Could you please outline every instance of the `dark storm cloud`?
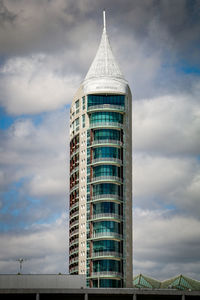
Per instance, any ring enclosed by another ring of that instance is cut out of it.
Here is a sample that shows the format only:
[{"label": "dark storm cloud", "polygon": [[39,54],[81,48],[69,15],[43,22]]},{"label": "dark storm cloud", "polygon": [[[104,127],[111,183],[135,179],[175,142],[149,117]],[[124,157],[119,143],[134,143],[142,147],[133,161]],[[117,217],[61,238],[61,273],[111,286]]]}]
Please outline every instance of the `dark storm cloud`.
[{"label": "dark storm cloud", "polygon": [[16,18],[16,15],[9,11],[5,5],[4,6],[4,1],[2,0],[0,0],[0,26],[4,26],[4,24],[8,22],[8,23],[12,23]]}]

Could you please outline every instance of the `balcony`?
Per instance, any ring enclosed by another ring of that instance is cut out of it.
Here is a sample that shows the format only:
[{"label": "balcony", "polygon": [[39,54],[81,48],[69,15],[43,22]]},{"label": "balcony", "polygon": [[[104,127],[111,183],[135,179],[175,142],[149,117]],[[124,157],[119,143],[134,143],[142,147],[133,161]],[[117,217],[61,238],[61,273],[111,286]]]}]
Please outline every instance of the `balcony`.
[{"label": "balcony", "polygon": [[102,219],[114,219],[120,221],[124,220],[122,219],[124,218],[120,215],[115,213],[98,213],[100,214],[95,214],[91,216],[90,221],[92,221]]},{"label": "balcony", "polygon": [[70,237],[74,236],[72,235],[78,234],[79,230],[80,229],[78,229],[74,230],[74,231],[69,233]]},{"label": "balcony", "polygon": [[78,272],[78,264],[77,266],[70,268],[69,269],[70,274],[76,272]]},{"label": "balcony", "polygon": [[79,219],[75,220],[74,221],[70,223],[70,229],[73,227],[78,225],[79,223]]},{"label": "balcony", "polygon": [[70,175],[72,175],[79,170],[79,165],[74,168],[72,168],[71,172],[70,170]]},{"label": "balcony", "polygon": [[75,184],[71,189],[70,187],[70,193],[74,192],[75,190],[79,188],[79,183]]},{"label": "balcony", "polygon": [[78,253],[79,249],[77,248],[75,249],[74,249],[70,251],[69,252],[70,257],[72,255]]},{"label": "balcony", "polygon": [[69,242],[69,247],[73,246],[77,244],[78,244],[79,238],[77,238],[71,242]]},{"label": "balcony", "polygon": [[69,265],[74,264],[72,263],[77,263],[78,261],[78,256],[69,260]]},{"label": "balcony", "polygon": [[70,206],[70,211],[75,208],[79,206],[79,201],[76,202]]},{"label": "balcony", "polygon": [[75,211],[74,213],[70,214],[70,219],[72,219],[74,217],[79,215],[79,210]]},{"label": "balcony", "polygon": [[92,146],[97,146],[100,145],[98,146],[107,145],[121,146],[119,147],[123,146],[123,143],[121,141],[112,139],[106,139],[102,140],[96,140],[92,141],[91,147]]},{"label": "balcony", "polygon": [[89,127],[90,129],[99,128],[116,128],[120,129],[123,128],[123,124],[122,124],[118,122],[98,122],[94,123],[90,123],[90,127]]},{"label": "balcony", "polygon": [[90,276],[88,277],[106,277],[106,278],[108,277],[117,278],[115,277],[120,278],[123,276],[121,272],[111,271],[100,271],[96,272],[92,272]]},{"label": "balcony", "polygon": [[106,258],[104,257],[109,258],[107,257],[112,258],[116,258],[121,259],[122,257],[122,253],[121,253],[114,251],[97,251],[99,252],[94,252],[92,253],[90,258],[92,259],[99,258]]},{"label": "balcony", "polygon": [[90,106],[87,108],[87,112],[90,113],[90,112],[103,111],[101,110],[106,111],[121,112],[121,113],[125,112],[125,107],[121,105],[107,104],[103,104],[99,105],[96,105]]},{"label": "balcony", "polygon": [[123,183],[122,182],[122,178],[121,178],[117,176],[108,176],[104,175],[106,176],[100,176],[92,177],[92,178],[90,183],[94,183],[105,182],[115,182],[119,184]]},{"label": "balcony", "polygon": [[97,201],[104,200],[102,201],[109,200],[116,200],[121,202],[123,199],[121,196],[114,194],[99,194],[101,195],[96,195],[92,196],[92,197],[91,201]]},{"label": "balcony", "polygon": [[96,233],[96,232],[93,233],[91,238],[88,239],[103,239],[101,238],[109,239],[107,238],[111,239],[111,238],[120,240],[124,237],[121,236],[123,235],[115,232],[106,231],[104,232],[100,232]]},{"label": "balcony", "polygon": [[98,157],[100,158],[93,159],[91,163],[92,165],[95,164],[102,164],[106,163],[115,164],[120,165],[118,166],[122,165],[122,160],[117,158],[109,157]]}]

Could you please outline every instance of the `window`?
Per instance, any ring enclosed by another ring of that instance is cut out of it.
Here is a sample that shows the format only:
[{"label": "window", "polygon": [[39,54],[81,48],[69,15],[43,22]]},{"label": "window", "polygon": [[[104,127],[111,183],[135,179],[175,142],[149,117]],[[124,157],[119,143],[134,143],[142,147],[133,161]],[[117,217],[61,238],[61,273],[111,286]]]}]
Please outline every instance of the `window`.
[{"label": "window", "polygon": [[123,124],[123,115],[119,113],[113,112],[98,112],[91,114],[90,119],[90,123],[102,123],[106,122],[113,123],[119,123]]},{"label": "window", "polygon": [[86,109],[85,108],[85,96],[83,96],[82,99],[82,110]]},{"label": "window", "polygon": [[76,114],[79,113],[79,100],[78,100],[75,102]]},{"label": "window", "polygon": [[80,130],[79,129],[79,118],[77,118],[76,120],[75,118],[75,123],[76,131]]},{"label": "window", "polygon": [[124,106],[125,98],[125,96],[123,95],[88,95],[88,107],[96,105],[105,105],[103,104],[117,105]]},{"label": "window", "polygon": [[107,129],[101,129],[99,130],[95,130],[94,133],[94,140],[108,140],[106,139],[115,140],[120,140],[120,132],[119,130]]},{"label": "window", "polygon": [[86,114],[82,115],[82,128],[85,128],[85,115]]}]

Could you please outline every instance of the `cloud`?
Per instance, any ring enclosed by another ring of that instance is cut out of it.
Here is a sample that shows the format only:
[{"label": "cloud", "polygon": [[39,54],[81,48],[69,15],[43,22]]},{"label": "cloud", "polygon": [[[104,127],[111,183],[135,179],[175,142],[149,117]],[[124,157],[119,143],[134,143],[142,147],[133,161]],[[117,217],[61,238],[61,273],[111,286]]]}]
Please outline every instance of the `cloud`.
[{"label": "cloud", "polygon": [[196,95],[197,87],[193,88],[193,94],[188,95],[187,93],[179,94],[175,94],[159,97],[152,99],[145,99],[141,101],[135,101],[133,104],[133,126],[134,144],[133,146],[135,151],[144,151],[152,153],[161,153],[167,155],[198,155],[200,147],[200,143],[198,137],[200,129],[200,106]]},{"label": "cloud", "polygon": [[39,124],[35,124],[30,118],[19,119],[5,132],[2,140],[0,165],[1,163],[1,197],[4,209],[1,212],[1,224],[7,224],[5,229],[14,228],[20,228],[25,225],[29,226],[34,223],[38,222],[42,223],[54,218],[66,209],[67,204],[68,182],[66,175],[69,169],[67,156],[68,150],[67,136],[69,131],[66,126],[67,118],[67,110],[54,112],[45,116]]},{"label": "cloud", "polygon": [[30,274],[39,273],[47,274],[58,273],[67,273],[68,270],[67,251],[68,242],[66,238],[66,227],[67,229],[66,215],[62,213],[62,216],[50,224],[45,224],[38,226],[33,226],[28,230],[23,230],[16,234],[17,233],[0,234],[1,243],[0,260],[0,272],[5,274],[10,273],[16,274],[19,270],[19,264],[16,260],[23,257],[26,260],[23,264],[23,273],[32,273]]},{"label": "cloud", "polygon": [[155,211],[135,209],[134,214],[134,262],[135,267],[134,274],[141,273],[145,273],[150,275],[159,279],[165,279],[181,273],[184,273],[197,279],[199,278],[199,270],[195,266],[195,262],[198,263],[200,261],[199,254],[200,249],[199,236],[200,221],[191,217],[177,216],[179,215],[173,216],[167,211],[159,210]]},{"label": "cloud", "polygon": [[1,79],[0,84],[1,93],[0,91],[0,102],[6,109],[9,114],[19,115],[24,114],[32,114],[54,110],[63,106],[68,103],[70,103],[79,78],[76,76],[68,76],[59,74],[55,69],[49,67],[49,58],[44,55],[38,55],[26,58],[13,58],[8,60],[0,72]]}]

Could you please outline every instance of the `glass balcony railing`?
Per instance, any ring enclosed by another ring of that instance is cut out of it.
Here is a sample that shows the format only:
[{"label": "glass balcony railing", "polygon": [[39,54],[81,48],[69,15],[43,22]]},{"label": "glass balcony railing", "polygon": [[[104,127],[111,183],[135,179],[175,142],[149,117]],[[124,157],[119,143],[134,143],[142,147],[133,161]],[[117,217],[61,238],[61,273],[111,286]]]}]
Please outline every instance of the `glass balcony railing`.
[{"label": "glass balcony railing", "polygon": [[70,215],[70,218],[72,218],[79,215],[79,210],[76,211]]},{"label": "glass balcony railing", "polygon": [[69,250],[69,255],[74,255],[72,254],[78,253],[79,249],[77,248],[75,249],[74,249],[70,251]]},{"label": "glass balcony railing", "polygon": [[104,181],[106,182],[115,181],[119,183],[122,183],[122,179],[121,178],[117,176],[112,176],[106,175],[104,176],[98,176],[92,177],[91,181],[92,183],[97,182]]},{"label": "glass balcony railing", "polygon": [[91,254],[91,258],[95,258],[108,257],[120,258],[122,257],[122,253],[121,253],[114,251],[96,251],[98,252],[94,252]]},{"label": "glass balcony railing", "polygon": [[79,183],[75,185],[70,189],[70,193],[74,192],[75,190],[79,188]]},{"label": "glass balcony railing", "polygon": [[98,195],[93,195],[91,200],[93,201],[103,199],[115,199],[121,201],[124,199],[120,196],[115,194],[100,194]]},{"label": "glass balcony railing", "polygon": [[94,232],[92,235],[92,239],[103,238],[103,237],[107,238],[110,237],[108,238],[113,238],[122,239],[122,234],[121,234],[114,232],[109,231],[105,231],[103,232],[96,232],[98,233]]},{"label": "glass balcony railing", "polygon": [[90,276],[88,277],[120,277],[120,278],[122,277],[122,273],[121,272],[111,271],[100,271],[96,272],[92,272]]},{"label": "glass balcony railing", "polygon": [[107,220],[107,218],[111,219],[109,218],[114,219],[121,220],[124,218],[120,215],[115,213],[100,213],[98,214],[94,214],[91,216],[91,220],[103,219],[106,218]]},{"label": "glass balcony railing", "polygon": [[70,237],[71,237],[79,232],[79,229],[78,229],[74,230],[74,231],[69,233]]},{"label": "glass balcony railing", "polygon": [[78,262],[78,257],[74,257],[76,258],[70,258],[69,263],[70,266],[72,264]]},{"label": "glass balcony railing", "polygon": [[78,237],[77,239],[76,239],[69,243],[69,245],[70,247],[78,243],[79,239]]},{"label": "glass balcony railing", "polygon": [[75,226],[79,224],[79,219],[75,220],[74,219],[70,225],[70,229],[74,226]]},{"label": "glass balcony railing", "polygon": [[77,202],[71,205],[70,207],[70,211],[76,207],[80,206],[79,205],[79,201],[77,201]]},{"label": "glass balcony railing", "polygon": [[95,128],[99,128],[101,127],[106,128],[104,127],[108,128],[112,128],[115,127],[119,128],[123,128],[123,124],[118,122],[105,122],[101,121],[103,122],[98,122],[90,123],[90,129]]},{"label": "glass balcony railing", "polygon": [[91,163],[92,164],[102,163],[107,162],[115,163],[119,165],[123,164],[122,163],[122,160],[118,158],[108,157],[98,157],[100,158],[93,159]]},{"label": "glass balcony railing", "polygon": [[111,111],[125,112],[125,107],[121,105],[107,104],[102,104],[100,105],[93,105],[88,107],[87,112],[98,111],[104,110]]},{"label": "glass balcony railing", "polygon": [[112,139],[104,139],[102,140],[96,140],[92,141],[92,146],[98,145],[109,144],[113,145],[122,146],[123,144],[121,141]]}]

